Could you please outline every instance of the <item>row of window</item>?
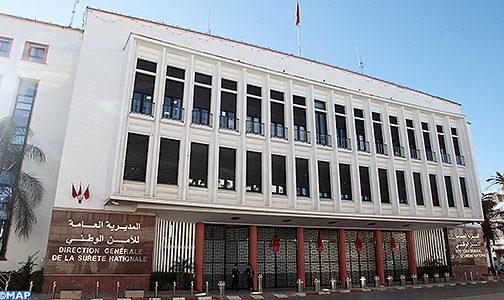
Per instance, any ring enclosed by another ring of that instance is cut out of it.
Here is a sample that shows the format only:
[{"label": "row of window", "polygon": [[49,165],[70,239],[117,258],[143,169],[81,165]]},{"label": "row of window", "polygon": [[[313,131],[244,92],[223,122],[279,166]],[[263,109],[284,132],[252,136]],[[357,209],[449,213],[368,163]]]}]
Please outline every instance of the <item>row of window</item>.
[{"label": "row of window", "polygon": [[[125,180],[145,181],[149,136],[129,133],[127,147],[124,174]],[[161,138],[159,157],[159,165],[157,182],[161,184],[178,184],[178,166],[180,141],[166,138]],[[194,142],[191,144],[190,161],[190,168],[188,184],[191,186],[208,187],[208,145]],[[236,149],[219,147],[218,188],[228,190],[236,190]],[[246,190],[252,192],[262,192],[262,152],[246,151]],[[286,182],[286,157],[281,155],[272,155],[271,159],[272,193],[277,194],[287,195]],[[297,196],[310,197],[309,160],[302,158],[295,158],[295,175]],[[318,167],[319,198],[332,198],[330,163],[326,161],[317,161]],[[342,200],[353,200],[351,165],[340,163],[339,168],[339,181]],[[362,201],[372,201],[370,177],[370,168],[359,165],[360,191]],[[378,168],[378,174],[380,193],[381,203],[391,203],[387,169]],[[405,172],[397,169],[396,174],[398,199],[399,203],[408,204]],[[421,174],[414,171],[413,175],[415,200],[418,205],[424,205]],[[433,205],[440,206],[436,174],[429,174],[429,183]],[[451,176],[444,176],[445,187],[449,207],[455,207],[455,203]],[[465,178],[461,177],[460,183],[464,206],[469,207]]]},{"label": "row of window", "polygon": [[[47,58],[48,49],[48,45],[26,41],[23,52],[20,59],[27,61],[41,63],[45,63]],[[0,36],[0,57],[10,57],[11,51],[13,44],[14,40],[12,38],[4,37]]]},{"label": "row of window", "polygon": [[[390,134],[392,141],[391,153],[384,139],[382,116],[379,112],[372,112],[372,127],[373,133],[366,133],[364,111],[356,107],[353,111],[355,134],[355,145],[358,151],[370,152],[370,144],[367,135],[374,135],[376,153],[383,156],[393,155],[397,157],[406,157],[404,144],[409,144],[409,158],[421,160],[421,152],[417,145],[413,120],[406,118],[407,141],[402,141],[397,116],[389,116]],[[157,64],[138,58],[130,112],[153,116],[154,93]],[[185,70],[175,67],[167,66],[162,118],[184,122],[183,100],[185,77]],[[195,72],[193,106],[191,123],[211,127],[213,123],[213,115],[210,111],[211,104],[212,76]],[[220,128],[235,131],[239,131],[239,120],[237,116],[237,82],[229,79],[221,79],[221,102],[219,120]],[[248,83],[246,89],[246,112],[245,129],[247,133],[261,135],[265,133],[265,125],[261,118],[262,104],[262,88]],[[270,133],[272,138],[288,139],[288,129],[286,125],[284,108],[285,104],[284,93],[276,90],[270,90],[270,110],[271,114]],[[307,107],[305,97],[294,95],[292,100],[293,104],[293,137],[295,141],[311,143],[311,135],[308,129],[306,113]],[[326,103],[315,99],[314,104],[315,132],[315,142],[320,145],[332,147],[333,143],[332,139],[328,132]],[[351,150],[351,135],[348,131],[346,106],[335,104],[336,147]],[[436,153],[432,146],[428,123],[421,122],[425,156],[428,161],[437,162]],[[442,162],[451,164],[452,161],[447,149],[442,125],[436,125]],[[451,130],[453,146],[457,164],[465,166],[465,159],[461,152],[456,128],[452,126]]]}]

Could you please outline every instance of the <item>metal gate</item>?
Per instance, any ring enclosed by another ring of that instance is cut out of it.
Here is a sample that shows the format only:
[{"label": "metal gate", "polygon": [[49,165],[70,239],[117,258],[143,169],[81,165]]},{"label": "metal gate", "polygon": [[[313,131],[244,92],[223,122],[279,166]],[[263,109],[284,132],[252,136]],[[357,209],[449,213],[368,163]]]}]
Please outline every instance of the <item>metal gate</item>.
[{"label": "metal gate", "polygon": [[[328,230],[306,229],[304,231],[305,272],[306,280],[306,286],[313,286],[314,279],[320,279],[322,286],[330,286],[330,280],[333,278],[339,281],[338,241],[337,230]],[[321,253],[318,252],[318,246],[317,239],[320,234],[323,248]]]},{"label": "metal gate", "polygon": [[[400,280],[400,275],[405,275],[407,279],[410,277],[408,257],[406,237],[406,233],[402,232],[382,232],[382,239],[384,262],[384,266],[385,276],[393,276],[396,281]],[[395,251],[392,251],[393,244],[395,244]],[[392,238],[394,239],[394,243],[392,242]]]},{"label": "metal gate", "polygon": [[367,282],[373,282],[374,278],[376,275],[376,256],[373,232],[369,231],[347,231],[345,236],[347,269],[348,275],[354,283],[358,283],[360,278],[364,276]]},{"label": "metal gate", "polygon": [[[295,287],[297,279],[297,253],[296,228],[276,228],[258,227],[258,274],[263,273],[263,288],[274,288]],[[278,253],[275,253],[270,245],[274,236],[277,236],[280,240]]]},{"label": "metal gate", "polygon": [[[205,225],[204,255],[203,272],[203,280],[209,282],[209,288],[214,290],[218,288],[217,283],[224,280],[228,288],[231,288],[232,280],[232,276],[231,272],[234,265],[236,263],[241,274],[247,267],[249,260],[249,227],[245,226],[207,225]],[[239,282],[239,288],[246,288],[246,282],[245,277],[241,275]]]}]

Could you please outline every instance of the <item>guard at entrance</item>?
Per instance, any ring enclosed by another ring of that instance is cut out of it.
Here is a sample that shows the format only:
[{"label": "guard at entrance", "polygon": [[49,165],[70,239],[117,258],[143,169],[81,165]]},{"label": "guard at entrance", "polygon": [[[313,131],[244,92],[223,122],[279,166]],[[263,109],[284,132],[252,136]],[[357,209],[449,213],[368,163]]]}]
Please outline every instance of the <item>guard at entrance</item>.
[{"label": "guard at entrance", "polygon": [[246,275],[247,282],[247,286],[250,291],[253,291],[253,281],[254,271],[251,265],[252,264],[248,264],[248,265],[245,271],[244,272],[245,277]]},{"label": "guard at entrance", "polygon": [[232,271],[232,290],[238,291],[239,275],[240,273],[238,269],[238,265],[239,264],[235,263],[233,268]]}]

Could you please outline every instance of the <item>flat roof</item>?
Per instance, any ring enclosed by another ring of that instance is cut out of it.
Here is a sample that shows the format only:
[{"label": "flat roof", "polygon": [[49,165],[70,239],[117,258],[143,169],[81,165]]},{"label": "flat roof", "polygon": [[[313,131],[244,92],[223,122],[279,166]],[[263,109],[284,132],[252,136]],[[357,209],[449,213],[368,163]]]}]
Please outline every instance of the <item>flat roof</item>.
[{"label": "flat roof", "polygon": [[38,20],[24,17],[20,16],[17,16],[0,12],[0,16],[10,17],[13,18],[25,21],[27,21],[36,23],[51,26],[58,27],[62,29],[66,29],[73,30],[81,32],[83,32],[83,30],[82,29],[68,26],[61,25],[49,22],[43,21]]},{"label": "flat roof", "polygon": [[159,22],[140,18],[122,14],[91,7],[87,6],[87,10],[92,10],[130,19],[149,23],[170,28],[186,31],[192,33],[201,35],[212,38],[216,38],[221,40],[243,45],[290,57],[332,68],[367,78],[378,81],[411,91],[432,97],[456,105],[461,106],[461,104],[457,102],[438,96],[434,95],[398,84],[371,76],[336,66],[321,62],[312,59],[306,58],[261,46],[256,45],[219,36],[184,28]]}]

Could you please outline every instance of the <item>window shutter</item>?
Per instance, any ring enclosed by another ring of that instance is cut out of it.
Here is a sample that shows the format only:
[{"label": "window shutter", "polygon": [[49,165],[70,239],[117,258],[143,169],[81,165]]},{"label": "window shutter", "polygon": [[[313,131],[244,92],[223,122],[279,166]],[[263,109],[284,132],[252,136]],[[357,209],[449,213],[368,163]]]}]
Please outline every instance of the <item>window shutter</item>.
[{"label": "window shutter", "polygon": [[329,162],[319,161],[318,162],[319,188],[319,192],[322,193],[327,193],[330,199],[331,194],[330,177],[331,179],[330,172],[330,166]]},{"label": "window shutter", "polygon": [[305,109],[303,108],[294,107],[294,124],[298,126],[301,126],[306,127],[306,118]]},{"label": "window shutter", "polygon": [[237,98],[236,94],[226,92],[222,91],[224,92],[221,92],[221,111],[234,112],[236,112],[236,98]]},{"label": "window shutter", "polygon": [[450,176],[445,176],[445,185],[447,193],[447,196],[449,207],[455,207],[454,197],[452,185]]},{"label": "window shutter", "polygon": [[309,187],[309,182],[308,163],[308,159],[296,158],[296,179],[297,187]]},{"label": "window shutter", "polygon": [[202,180],[207,181],[208,167],[208,145],[204,144],[196,143],[191,143],[191,147],[190,176],[189,174],[190,179],[198,180],[198,179]]},{"label": "window shutter", "polygon": [[276,155],[272,155],[272,181],[273,185],[284,186],[286,186],[286,171],[285,160],[285,156]]},{"label": "window shutter", "polygon": [[436,175],[430,174],[429,177],[431,192],[432,199],[434,207],[435,206],[440,206],[438,190],[437,186]]},{"label": "window shutter", "polygon": [[235,178],[235,164],[236,166],[235,154],[236,150],[230,148],[220,147],[219,152],[219,179],[233,180],[234,182]]},{"label": "window shutter", "polygon": [[420,173],[414,172],[413,175],[415,189],[415,193],[416,203],[419,205],[424,205],[423,193],[422,189],[421,178]]},{"label": "window shutter", "polygon": [[371,201],[371,192],[370,187],[369,172],[369,168],[367,167],[359,167],[360,182],[361,192],[361,196],[363,201]]},{"label": "window shutter", "polygon": [[124,172],[124,179],[129,180],[141,181],[145,182],[146,172],[147,158],[149,142],[149,136],[130,133],[128,133],[128,137],[126,155],[125,165]]},{"label": "window shutter", "polygon": [[405,179],[404,175],[404,171],[396,171],[397,182],[399,198],[399,202],[402,203],[407,203],[407,195]]},{"label": "window shutter", "polygon": [[381,199],[381,203],[390,203],[389,187],[388,183],[388,179],[387,170],[385,169],[378,169],[379,177],[380,195]]},{"label": "window shutter", "polygon": [[178,173],[179,151],[179,147],[180,141],[171,139],[161,138],[160,152],[159,155],[158,183],[167,184],[178,184]]},{"label": "window shutter", "polygon": [[134,93],[138,93],[152,97],[154,92],[155,78],[154,76],[144,74],[136,72],[135,78]]},{"label": "window shutter", "polygon": [[258,117],[256,118],[261,118],[261,99],[251,98],[253,97],[247,97],[247,116]]},{"label": "window shutter", "polygon": [[346,164],[339,164],[340,178],[340,187],[342,195],[346,195],[350,198],[345,198],[342,200],[350,200],[352,199],[351,178],[350,169],[350,165]]},{"label": "window shutter", "polygon": [[196,108],[210,110],[211,93],[211,89],[199,86],[195,86],[194,89],[194,107]]},{"label": "window shutter", "polygon": [[165,97],[170,97],[178,99],[182,99],[183,97],[184,83],[172,80],[167,79],[166,82],[165,93]]},{"label": "window shutter", "polygon": [[279,124],[284,125],[284,105],[280,103],[272,102],[271,105],[271,123]]},{"label": "window shutter", "polygon": [[257,185],[261,186],[262,180],[261,176],[262,174],[262,170],[261,153],[249,151],[247,151],[247,156],[246,169],[247,167],[246,176],[246,184],[249,185]]}]

